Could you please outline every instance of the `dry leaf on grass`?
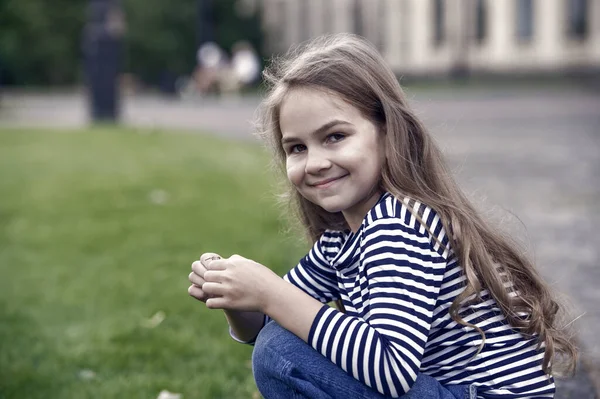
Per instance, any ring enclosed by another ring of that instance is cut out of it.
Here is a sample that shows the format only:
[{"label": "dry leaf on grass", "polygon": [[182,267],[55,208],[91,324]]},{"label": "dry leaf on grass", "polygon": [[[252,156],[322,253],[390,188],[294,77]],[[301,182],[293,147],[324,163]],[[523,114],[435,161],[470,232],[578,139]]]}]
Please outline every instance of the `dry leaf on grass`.
[{"label": "dry leaf on grass", "polygon": [[169,198],[169,194],[165,191],[160,189],[155,189],[150,192],[149,197],[150,202],[157,205],[165,205]]},{"label": "dry leaf on grass", "polygon": [[170,392],[167,390],[162,390],[157,398],[158,399],[180,399],[182,398],[182,394],[178,393],[174,393]]},{"label": "dry leaf on grass", "polygon": [[87,369],[81,369],[83,370],[79,370],[78,375],[79,378],[87,381],[96,378],[96,374],[93,370]]},{"label": "dry leaf on grass", "polygon": [[151,318],[147,319],[141,321],[141,326],[147,328],[154,328],[161,324],[164,320],[166,317],[165,313],[162,311],[157,311]]}]

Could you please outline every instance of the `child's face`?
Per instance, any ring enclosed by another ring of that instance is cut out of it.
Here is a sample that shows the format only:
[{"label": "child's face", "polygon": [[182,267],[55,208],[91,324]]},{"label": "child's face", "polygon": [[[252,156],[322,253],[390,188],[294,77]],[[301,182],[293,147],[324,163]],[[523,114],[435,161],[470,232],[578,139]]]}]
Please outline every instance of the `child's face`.
[{"label": "child's face", "polygon": [[356,108],[342,100],[339,96],[314,89],[294,89],[283,102],[280,111],[280,126],[282,133],[282,146],[286,154],[287,176],[302,196],[330,212],[342,212],[351,227],[362,220],[370,208],[375,204],[381,193],[374,190],[379,181],[383,160],[383,141],[377,127]]}]

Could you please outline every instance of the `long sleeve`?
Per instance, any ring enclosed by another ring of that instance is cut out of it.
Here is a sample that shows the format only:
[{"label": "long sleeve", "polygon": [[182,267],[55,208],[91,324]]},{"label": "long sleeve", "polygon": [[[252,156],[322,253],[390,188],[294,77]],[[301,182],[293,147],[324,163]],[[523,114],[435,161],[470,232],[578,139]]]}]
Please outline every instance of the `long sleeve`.
[{"label": "long sleeve", "polygon": [[360,271],[356,278],[360,290],[349,293],[362,308],[357,310],[361,317],[341,313],[325,305],[319,312],[312,325],[309,337],[309,344],[354,377],[383,394],[398,397],[407,392],[416,380],[432,321],[433,312],[441,285],[447,261],[434,250],[429,236],[406,225],[400,218],[387,217],[373,221],[363,229],[360,245]]},{"label": "long sleeve", "polygon": [[313,246],[307,255],[300,261],[298,265],[287,273],[284,277],[285,280],[295,285],[317,300],[326,303],[339,298],[339,290],[335,271],[330,265],[326,259],[339,250],[341,240],[340,233],[330,232],[326,232],[321,237]]}]

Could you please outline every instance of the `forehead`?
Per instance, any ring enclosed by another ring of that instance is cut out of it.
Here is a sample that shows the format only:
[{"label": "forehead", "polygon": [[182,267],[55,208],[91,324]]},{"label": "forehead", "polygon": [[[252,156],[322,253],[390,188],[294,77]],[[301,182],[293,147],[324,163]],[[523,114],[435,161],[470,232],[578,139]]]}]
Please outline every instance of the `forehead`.
[{"label": "forehead", "polygon": [[279,115],[280,127],[283,137],[287,134],[307,134],[317,129],[327,123],[333,120],[340,120],[355,124],[364,119],[360,111],[336,94],[328,91],[310,88],[299,88],[297,89],[292,89],[286,96],[282,102]]}]

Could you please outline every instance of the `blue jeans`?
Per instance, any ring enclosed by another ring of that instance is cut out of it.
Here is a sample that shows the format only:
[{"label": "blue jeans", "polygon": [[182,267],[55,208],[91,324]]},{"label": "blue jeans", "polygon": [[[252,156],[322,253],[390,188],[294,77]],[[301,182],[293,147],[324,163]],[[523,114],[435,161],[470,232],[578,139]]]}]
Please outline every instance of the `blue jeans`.
[{"label": "blue jeans", "polygon": [[[386,397],[357,380],[333,363],[295,335],[272,321],[263,328],[257,337],[252,357],[253,371],[257,387],[265,399],[294,399],[298,398],[319,399],[377,399]],[[422,398],[433,399],[476,399],[476,386],[460,385],[443,386],[432,377],[420,373],[412,388],[401,398],[410,399]]]}]

